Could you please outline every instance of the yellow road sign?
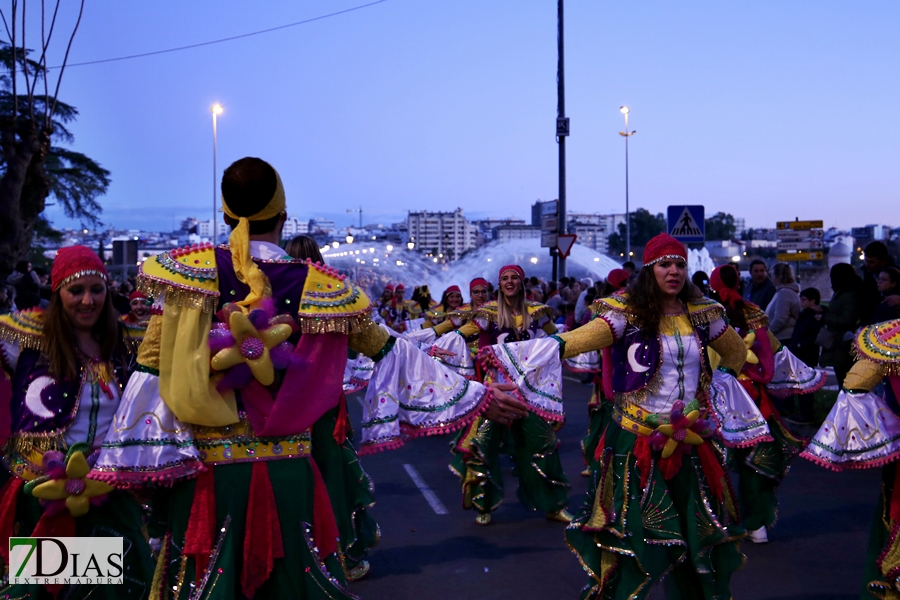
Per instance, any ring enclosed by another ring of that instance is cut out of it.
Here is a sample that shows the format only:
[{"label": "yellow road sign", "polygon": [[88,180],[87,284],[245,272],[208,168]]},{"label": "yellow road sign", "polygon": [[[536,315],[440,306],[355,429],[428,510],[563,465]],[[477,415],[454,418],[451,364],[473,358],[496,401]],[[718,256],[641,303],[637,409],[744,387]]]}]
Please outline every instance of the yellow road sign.
[{"label": "yellow road sign", "polygon": [[777,260],[781,262],[796,261],[803,261],[822,260],[824,257],[824,251],[800,251],[802,252],[790,253],[781,253],[777,254]]},{"label": "yellow road sign", "polygon": [[823,221],[819,220],[809,220],[805,221],[793,221],[777,222],[777,229],[782,230],[805,230],[821,228],[824,226]]}]

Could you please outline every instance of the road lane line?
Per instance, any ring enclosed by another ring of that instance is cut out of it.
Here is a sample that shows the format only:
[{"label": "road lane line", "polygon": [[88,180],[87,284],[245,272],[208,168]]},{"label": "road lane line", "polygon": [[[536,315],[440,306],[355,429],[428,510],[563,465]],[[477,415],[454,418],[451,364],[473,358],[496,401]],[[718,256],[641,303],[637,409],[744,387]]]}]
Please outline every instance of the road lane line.
[{"label": "road lane line", "polygon": [[413,465],[409,464],[403,464],[404,468],[412,480],[421,492],[435,513],[441,515],[448,514],[448,511],[434,492],[423,480]]}]

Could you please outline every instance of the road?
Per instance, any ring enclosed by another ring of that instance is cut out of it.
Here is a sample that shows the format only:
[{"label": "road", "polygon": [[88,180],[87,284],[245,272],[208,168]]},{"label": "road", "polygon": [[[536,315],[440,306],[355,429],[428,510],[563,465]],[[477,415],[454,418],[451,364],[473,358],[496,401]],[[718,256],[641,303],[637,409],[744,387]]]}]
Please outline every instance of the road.
[{"label": "road", "polygon": [[[412,599],[426,597],[435,600],[473,598],[485,595],[495,598],[577,598],[586,578],[575,556],[566,548],[563,524],[546,521],[542,514],[526,511],[515,499],[516,480],[506,468],[506,499],[487,528],[474,523],[475,512],[462,510],[458,478],[448,470],[450,435],[414,440],[401,449],[363,458],[361,463],[375,481],[377,503],[372,512],[381,525],[382,539],[370,555],[371,574],[351,588],[365,600]],[[879,470],[834,474],[798,457],[780,489],[779,521],[769,534],[769,545],[742,544],[747,564],[733,579],[732,590],[735,600],[848,600],[858,597],[869,526],[880,485]],[[579,442],[587,428],[587,405],[590,389],[568,374],[564,382],[567,423],[560,433],[562,462],[571,482],[570,511],[581,505],[588,479],[579,475],[583,467]],[[350,415],[357,428],[362,413],[358,403],[350,398]],[[664,598],[659,589],[650,598]]]}]

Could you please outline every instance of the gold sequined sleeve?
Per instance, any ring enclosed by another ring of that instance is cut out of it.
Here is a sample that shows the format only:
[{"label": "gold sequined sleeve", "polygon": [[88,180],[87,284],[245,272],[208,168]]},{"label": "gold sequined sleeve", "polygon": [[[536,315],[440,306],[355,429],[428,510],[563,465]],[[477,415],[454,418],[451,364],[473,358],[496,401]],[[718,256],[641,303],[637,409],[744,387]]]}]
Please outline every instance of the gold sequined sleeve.
[{"label": "gold sequined sleeve", "polygon": [[158,370],[159,368],[160,344],[163,320],[161,315],[152,315],[149,321],[147,329],[138,351],[137,362],[143,366]]},{"label": "gold sequined sleeve", "polygon": [[775,337],[770,330],[767,330],[768,335],[772,351],[777,353],[782,346],[781,342]]},{"label": "gold sequined sleeve", "polygon": [[718,366],[727,368],[736,373],[740,373],[747,358],[747,348],[743,340],[737,332],[729,325],[726,330],[715,340],[710,343],[710,346],[721,356],[721,360]]},{"label": "gold sequined sleeve", "polygon": [[480,333],[481,331],[476,323],[472,319],[459,328],[458,331],[464,338],[469,338],[469,337]]},{"label": "gold sequined sleeve", "polygon": [[556,325],[553,321],[549,321],[543,325],[543,331],[548,335],[555,335],[559,333],[558,329]]},{"label": "gold sequined sleeve", "polygon": [[439,337],[454,330],[456,328],[452,321],[448,317],[448,319],[437,325],[433,327],[435,334]]},{"label": "gold sequined sleeve", "polygon": [[587,324],[572,331],[558,335],[565,343],[563,358],[569,358],[587,352],[604,348],[610,346],[615,342],[613,332],[606,320],[599,318],[595,318]]},{"label": "gold sequined sleeve", "polygon": [[859,360],[853,366],[846,376],[843,383],[843,388],[847,390],[862,390],[869,391],[877,385],[883,378],[885,374],[882,365],[869,360]]},{"label": "gold sequined sleeve", "polygon": [[370,357],[377,355],[384,347],[391,336],[386,330],[379,326],[369,319],[354,333],[350,334],[348,342],[350,349]]}]

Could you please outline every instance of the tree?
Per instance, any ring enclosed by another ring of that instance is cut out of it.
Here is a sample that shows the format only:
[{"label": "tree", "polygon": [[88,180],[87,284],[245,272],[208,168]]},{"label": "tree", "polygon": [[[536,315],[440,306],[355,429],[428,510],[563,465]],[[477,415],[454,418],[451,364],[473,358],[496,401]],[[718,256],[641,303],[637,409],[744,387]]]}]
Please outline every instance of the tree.
[{"label": "tree", "polygon": [[[661,212],[654,216],[644,208],[639,208],[630,213],[631,235],[631,243],[632,249],[644,246],[653,237],[667,230],[667,221]],[[608,241],[610,254],[616,255],[624,252],[626,248],[625,242],[627,234],[626,225],[621,222],[618,226],[618,232],[610,235]]]},{"label": "tree", "polygon": [[[68,216],[93,224],[100,223],[97,216],[101,209],[95,198],[105,193],[110,181],[108,171],[86,156],[58,145],[72,143],[73,137],[66,127],[77,115],[77,109],[58,100],[58,93],[70,49],[83,12],[84,0],[80,4],[78,19],[71,33],[52,94],[48,66],[48,50],[56,25],[59,0],[47,28],[42,2],[41,9],[41,42],[38,61],[30,60],[25,38],[27,0],[12,0],[9,20],[4,12],[0,12],[10,42],[0,42],[0,271],[7,271],[28,254],[36,233],[47,233],[53,229],[42,214],[47,205],[47,198],[52,194]],[[43,94],[37,93],[39,84],[43,89]]]},{"label": "tree", "polygon": [[706,233],[705,238],[708,240],[730,240],[734,238],[736,232],[735,221],[734,217],[729,213],[719,212],[705,220]]}]

